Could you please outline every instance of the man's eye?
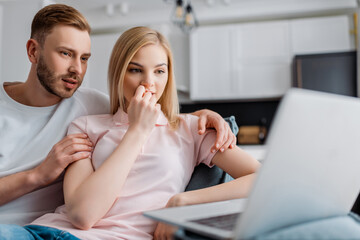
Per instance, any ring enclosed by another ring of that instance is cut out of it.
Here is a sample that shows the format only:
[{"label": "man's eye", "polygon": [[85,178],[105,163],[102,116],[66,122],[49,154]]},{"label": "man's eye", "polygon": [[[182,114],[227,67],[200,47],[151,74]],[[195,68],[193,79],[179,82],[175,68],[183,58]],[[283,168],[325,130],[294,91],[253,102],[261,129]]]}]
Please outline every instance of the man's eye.
[{"label": "man's eye", "polygon": [[61,52],[62,55],[66,56],[70,56],[70,53],[68,52]]},{"label": "man's eye", "polygon": [[90,59],[87,57],[83,57],[80,59],[84,62],[86,62]]}]

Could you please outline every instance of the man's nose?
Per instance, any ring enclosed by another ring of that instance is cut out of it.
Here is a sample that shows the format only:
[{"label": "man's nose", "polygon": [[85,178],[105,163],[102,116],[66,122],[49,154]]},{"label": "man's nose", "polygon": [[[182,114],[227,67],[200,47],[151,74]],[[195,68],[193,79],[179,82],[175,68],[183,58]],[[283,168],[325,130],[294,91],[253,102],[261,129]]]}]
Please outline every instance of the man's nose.
[{"label": "man's nose", "polygon": [[74,59],[71,63],[71,65],[69,69],[69,71],[76,74],[77,75],[81,75],[83,71],[82,66],[81,60],[79,59]]}]

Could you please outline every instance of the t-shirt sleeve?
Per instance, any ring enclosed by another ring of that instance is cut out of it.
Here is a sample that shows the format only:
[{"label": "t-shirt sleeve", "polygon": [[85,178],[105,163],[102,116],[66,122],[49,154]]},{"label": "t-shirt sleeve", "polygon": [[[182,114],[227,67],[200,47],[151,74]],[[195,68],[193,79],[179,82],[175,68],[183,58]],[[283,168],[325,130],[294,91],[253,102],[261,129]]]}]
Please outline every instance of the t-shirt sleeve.
[{"label": "t-shirt sleeve", "polygon": [[105,94],[95,89],[88,88],[84,87],[86,88],[81,89],[81,92],[79,92],[78,97],[79,100],[82,104],[86,112],[82,115],[91,115],[106,114],[110,113],[110,108],[109,99],[108,95]]},{"label": "t-shirt sleeve", "polygon": [[88,107],[88,114],[91,115],[104,114],[108,114],[110,111],[109,97],[103,93],[94,89],[90,89],[91,91],[91,98],[87,99],[86,99]]},{"label": "t-shirt sleeve", "polygon": [[216,153],[216,152],[212,153],[211,150],[212,146],[215,144],[216,136],[216,131],[211,129],[207,129],[205,133],[201,135],[198,134],[198,118],[199,117],[188,114],[187,116],[186,114],[186,120],[190,126],[190,130],[194,140],[195,150],[194,148],[195,152],[196,165],[203,163],[210,167],[214,166],[211,162],[212,159]]},{"label": "t-shirt sleeve", "polygon": [[72,122],[70,124],[68,128],[68,130],[67,135],[79,133],[86,133],[86,126],[87,120],[86,116],[84,116],[76,119]]}]

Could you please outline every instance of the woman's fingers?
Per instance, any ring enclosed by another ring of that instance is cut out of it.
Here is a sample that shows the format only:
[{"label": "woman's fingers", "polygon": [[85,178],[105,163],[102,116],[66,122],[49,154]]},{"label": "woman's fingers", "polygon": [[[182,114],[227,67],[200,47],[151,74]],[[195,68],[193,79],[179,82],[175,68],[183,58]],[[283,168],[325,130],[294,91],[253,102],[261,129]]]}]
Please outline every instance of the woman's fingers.
[{"label": "woman's fingers", "polygon": [[140,100],[142,99],[146,90],[144,86],[140,85],[136,90],[134,96],[135,99]]}]

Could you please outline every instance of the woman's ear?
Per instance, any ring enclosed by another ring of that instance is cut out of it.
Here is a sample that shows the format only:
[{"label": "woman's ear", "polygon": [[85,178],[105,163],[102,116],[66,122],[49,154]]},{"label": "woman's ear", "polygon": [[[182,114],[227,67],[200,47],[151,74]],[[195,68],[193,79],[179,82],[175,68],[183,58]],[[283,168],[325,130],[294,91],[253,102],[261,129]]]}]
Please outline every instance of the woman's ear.
[{"label": "woman's ear", "polygon": [[29,39],[27,42],[26,46],[28,58],[29,58],[30,62],[36,64],[38,62],[39,52],[40,44],[34,39]]}]

